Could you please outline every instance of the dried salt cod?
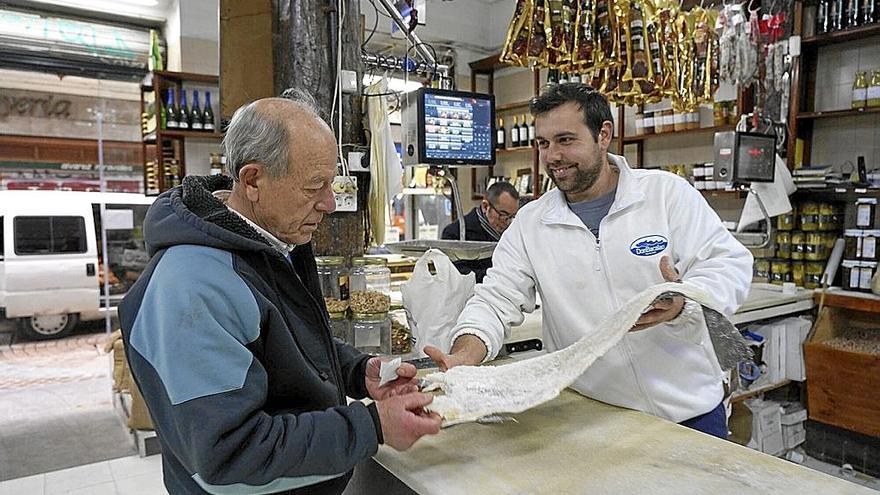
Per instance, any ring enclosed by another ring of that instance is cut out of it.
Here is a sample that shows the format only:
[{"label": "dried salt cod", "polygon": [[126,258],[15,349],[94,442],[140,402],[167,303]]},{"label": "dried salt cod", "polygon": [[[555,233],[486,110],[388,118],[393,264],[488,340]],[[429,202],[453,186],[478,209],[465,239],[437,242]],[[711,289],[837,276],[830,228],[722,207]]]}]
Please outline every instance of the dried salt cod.
[{"label": "dried salt cod", "polygon": [[687,282],[660,284],[647,289],[634,297],[626,304],[600,324],[597,329],[567,348],[530,359],[499,366],[459,366],[444,372],[429,374],[424,379],[429,384],[424,391],[442,390],[445,394],[436,396],[427,409],[444,417],[443,426],[476,421],[483,417],[505,413],[519,413],[553,399],[579,376],[598,358],[616,344],[630,329],[645,309],[659,298],[681,295],[702,305],[710,336],[722,369],[729,369],[748,356],[750,351],[736,328],[719,313],[711,308],[715,304],[712,298],[700,288]]}]

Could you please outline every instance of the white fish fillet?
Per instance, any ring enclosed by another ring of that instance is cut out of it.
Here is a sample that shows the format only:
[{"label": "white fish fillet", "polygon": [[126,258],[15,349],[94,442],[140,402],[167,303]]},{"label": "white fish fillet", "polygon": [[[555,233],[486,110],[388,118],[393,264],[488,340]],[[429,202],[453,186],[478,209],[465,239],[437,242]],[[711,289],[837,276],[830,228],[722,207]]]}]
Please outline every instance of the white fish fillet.
[{"label": "white fish fillet", "polygon": [[503,413],[519,413],[553,399],[565,388],[572,384],[592,363],[615,345],[631,328],[640,316],[662,293],[675,292],[708,307],[718,306],[714,300],[700,288],[687,282],[670,282],[651,287],[638,294],[600,324],[597,328],[572,345],[558,351],[533,358],[499,366],[458,366],[444,372],[429,374],[425,378],[430,384],[426,391],[441,389],[446,395],[436,396],[427,409],[437,413],[444,418],[443,426],[474,421],[488,415]]}]

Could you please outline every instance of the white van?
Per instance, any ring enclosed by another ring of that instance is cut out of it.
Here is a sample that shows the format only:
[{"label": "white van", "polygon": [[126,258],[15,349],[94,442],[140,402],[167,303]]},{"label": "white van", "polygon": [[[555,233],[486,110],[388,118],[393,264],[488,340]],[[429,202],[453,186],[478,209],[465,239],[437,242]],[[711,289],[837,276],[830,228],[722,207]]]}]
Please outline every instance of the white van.
[{"label": "white van", "polygon": [[[144,215],[154,198],[138,194],[53,191],[0,191],[0,319],[19,320],[21,336],[38,340],[58,338],[70,333],[78,321],[101,319],[105,316],[102,301],[104,272],[110,277],[110,303],[113,308],[137,278],[148,261],[142,230]],[[105,203],[107,230],[107,246],[110,269],[105,271],[102,265],[101,219],[100,204]]]}]

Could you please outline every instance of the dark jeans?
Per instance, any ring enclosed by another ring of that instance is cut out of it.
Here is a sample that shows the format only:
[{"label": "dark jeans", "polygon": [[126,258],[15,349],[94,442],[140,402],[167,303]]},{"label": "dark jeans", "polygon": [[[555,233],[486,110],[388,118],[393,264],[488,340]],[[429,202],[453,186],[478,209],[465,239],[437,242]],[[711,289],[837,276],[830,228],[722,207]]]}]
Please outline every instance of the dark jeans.
[{"label": "dark jeans", "polygon": [[728,428],[725,408],[723,402],[714,409],[706,413],[684,421],[678,424],[727,440],[728,436]]}]

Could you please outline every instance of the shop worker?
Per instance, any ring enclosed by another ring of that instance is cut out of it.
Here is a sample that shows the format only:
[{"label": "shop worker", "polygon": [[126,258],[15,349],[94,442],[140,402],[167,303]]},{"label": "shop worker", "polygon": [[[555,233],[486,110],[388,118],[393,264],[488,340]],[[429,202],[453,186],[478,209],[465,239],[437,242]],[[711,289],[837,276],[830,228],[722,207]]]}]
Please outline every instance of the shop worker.
[{"label": "shop worker", "polygon": [[[374,455],[382,442],[400,451],[409,448],[421,435],[438,433],[441,418],[423,411],[432,396],[417,392],[414,366],[401,367],[396,380],[379,388],[380,361],[332,338],[318,281],[311,239],[321,220],[336,209],[330,185],[336,173],[336,146],[332,131],[318,116],[308,95],[295,92],[287,99],[269,97],[236,110],[223,140],[231,177],[186,177],[182,185],[161,195],[148,211],[144,230],[151,261],[120,307],[120,316],[130,369],[145,399],[162,447],[164,483],[171,494],[238,493],[342,493],[356,464]],[[346,397],[375,399],[369,406],[357,401],[348,406]]]},{"label": "shop worker", "polygon": [[[496,242],[500,239],[501,235],[510,225],[517,213],[519,206],[520,193],[508,182],[500,181],[492,184],[486,191],[480,204],[463,217],[465,224],[465,241],[481,241]],[[492,266],[491,258],[480,260],[471,260],[454,262],[460,273],[465,274],[474,272],[477,283],[482,282],[488,268]],[[456,240],[460,238],[460,218],[444,228],[441,235],[441,239]]]},{"label": "shop worker", "polygon": [[[458,319],[449,356],[431,347],[427,352],[444,368],[464,364],[474,364],[496,357],[511,326],[522,324],[524,311],[534,310],[536,293],[540,294],[543,313],[543,341],[549,352],[564,348],[596,330],[600,322],[645,288],[680,277],[713,295],[723,313],[730,317],[747,296],[752,272],[752,256],[725,228],[699,192],[678,176],[659,170],[631,169],[623,157],[607,153],[614,126],[607,98],[585,84],[556,84],[531,102],[530,109],[535,121],[539,160],[556,187],[522,208],[494,251],[493,265]],[[598,359],[571,387],[589,397],[615,405],[643,411],[725,439],[728,433],[723,404],[723,378],[699,304],[677,298],[656,304],[615,347]]]}]

